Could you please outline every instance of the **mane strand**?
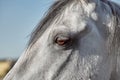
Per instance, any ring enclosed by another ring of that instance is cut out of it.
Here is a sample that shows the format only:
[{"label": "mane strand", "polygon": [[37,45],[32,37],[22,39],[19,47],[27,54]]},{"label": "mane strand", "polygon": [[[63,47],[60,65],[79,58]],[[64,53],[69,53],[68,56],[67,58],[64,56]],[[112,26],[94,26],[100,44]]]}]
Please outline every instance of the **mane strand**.
[{"label": "mane strand", "polygon": [[29,41],[28,46],[32,46],[38,39],[39,37],[40,39],[40,37],[49,26],[54,20],[55,18],[60,12],[66,4],[70,4],[68,3],[72,1],[73,0],[59,0],[57,1],[49,8],[48,12],[45,16],[40,22],[31,34],[30,40]]}]

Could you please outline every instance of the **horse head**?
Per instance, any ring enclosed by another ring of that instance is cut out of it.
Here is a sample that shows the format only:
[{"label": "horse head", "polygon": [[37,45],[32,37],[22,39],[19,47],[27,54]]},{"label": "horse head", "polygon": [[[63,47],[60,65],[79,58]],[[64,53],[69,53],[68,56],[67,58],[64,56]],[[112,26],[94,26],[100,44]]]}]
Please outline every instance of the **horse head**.
[{"label": "horse head", "polygon": [[16,64],[13,68],[8,74],[4,80],[110,80],[112,71],[113,71],[115,59],[115,55],[114,57],[111,46],[113,38],[112,32],[113,34],[115,29],[113,26],[114,24],[113,18],[112,11],[108,4],[99,0],[57,0],[50,8],[47,15],[45,17],[38,25],[38,26],[34,31],[31,36],[31,38],[29,44],[27,48]]}]

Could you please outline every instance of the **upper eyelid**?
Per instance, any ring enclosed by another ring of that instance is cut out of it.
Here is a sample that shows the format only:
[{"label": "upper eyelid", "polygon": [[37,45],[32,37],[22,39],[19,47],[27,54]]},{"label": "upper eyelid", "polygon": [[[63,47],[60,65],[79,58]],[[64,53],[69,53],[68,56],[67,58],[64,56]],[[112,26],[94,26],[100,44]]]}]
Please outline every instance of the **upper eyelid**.
[{"label": "upper eyelid", "polygon": [[79,32],[73,33],[75,32],[65,31],[64,30],[62,31],[63,30],[59,31],[57,30],[52,33],[54,34],[52,34],[55,39],[56,37],[61,36],[66,37],[73,38],[78,35],[80,36],[89,32],[90,31],[88,27],[85,28],[85,29]]},{"label": "upper eyelid", "polygon": [[59,28],[52,31],[52,33],[53,37],[60,36],[58,35],[62,36],[62,35],[67,37],[68,36],[72,35],[71,34],[70,30],[66,29],[68,30],[62,29],[61,31]]},{"label": "upper eyelid", "polygon": [[59,37],[62,37],[71,38],[71,35],[66,33],[56,33],[58,34],[54,35],[54,40]]},{"label": "upper eyelid", "polygon": [[86,25],[84,29],[83,30],[74,32],[75,31],[70,30],[70,28],[64,25],[60,25],[56,27],[55,27],[53,31],[52,32],[53,37],[55,37],[59,35],[63,36],[61,35],[68,37],[74,37],[76,35],[82,35],[87,33],[92,30],[91,29],[89,26],[90,25]]}]

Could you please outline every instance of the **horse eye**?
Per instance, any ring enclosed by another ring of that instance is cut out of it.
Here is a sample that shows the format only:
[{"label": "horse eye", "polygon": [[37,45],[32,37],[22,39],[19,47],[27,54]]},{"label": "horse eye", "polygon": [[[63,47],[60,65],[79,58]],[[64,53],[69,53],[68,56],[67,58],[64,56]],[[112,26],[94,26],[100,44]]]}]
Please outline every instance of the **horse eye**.
[{"label": "horse eye", "polygon": [[61,37],[63,38],[57,37],[55,41],[55,43],[59,44],[57,45],[63,46],[71,42],[71,39],[69,38],[65,38]]}]

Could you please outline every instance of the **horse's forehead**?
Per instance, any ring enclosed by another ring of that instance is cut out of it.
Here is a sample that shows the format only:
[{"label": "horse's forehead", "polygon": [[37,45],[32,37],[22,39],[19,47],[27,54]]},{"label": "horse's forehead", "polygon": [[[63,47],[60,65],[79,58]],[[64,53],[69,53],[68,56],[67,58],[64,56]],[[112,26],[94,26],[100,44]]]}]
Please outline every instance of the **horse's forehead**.
[{"label": "horse's forehead", "polygon": [[[63,12],[61,20],[59,20],[60,22],[57,26],[62,24],[63,25],[69,27],[71,30],[76,31],[80,30],[80,31],[84,29],[86,26],[87,25],[91,22],[89,22],[90,20],[90,18],[96,20],[97,20],[97,16],[98,17],[96,12],[95,11],[95,7],[96,7],[94,3],[92,3],[88,4],[86,7],[79,5],[81,4],[71,5],[64,10],[66,11]],[[89,7],[90,7],[90,9],[86,8]]]},{"label": "horse's forehead", "polygon": [[97,8],[100,8],[96,6],[97,4],[93,2],[94,3],[83,4],[85,5],[78,3],[74,4],[76,3],[72,4],[65,9],[64,14],[63,20],[66,22],[66,21],[77,22],[85,21],[87,17],[88,18],[92,18],[93,20],[97,20],[98,16],[97,12],[98,14],[97,10],[100,10]]}]

